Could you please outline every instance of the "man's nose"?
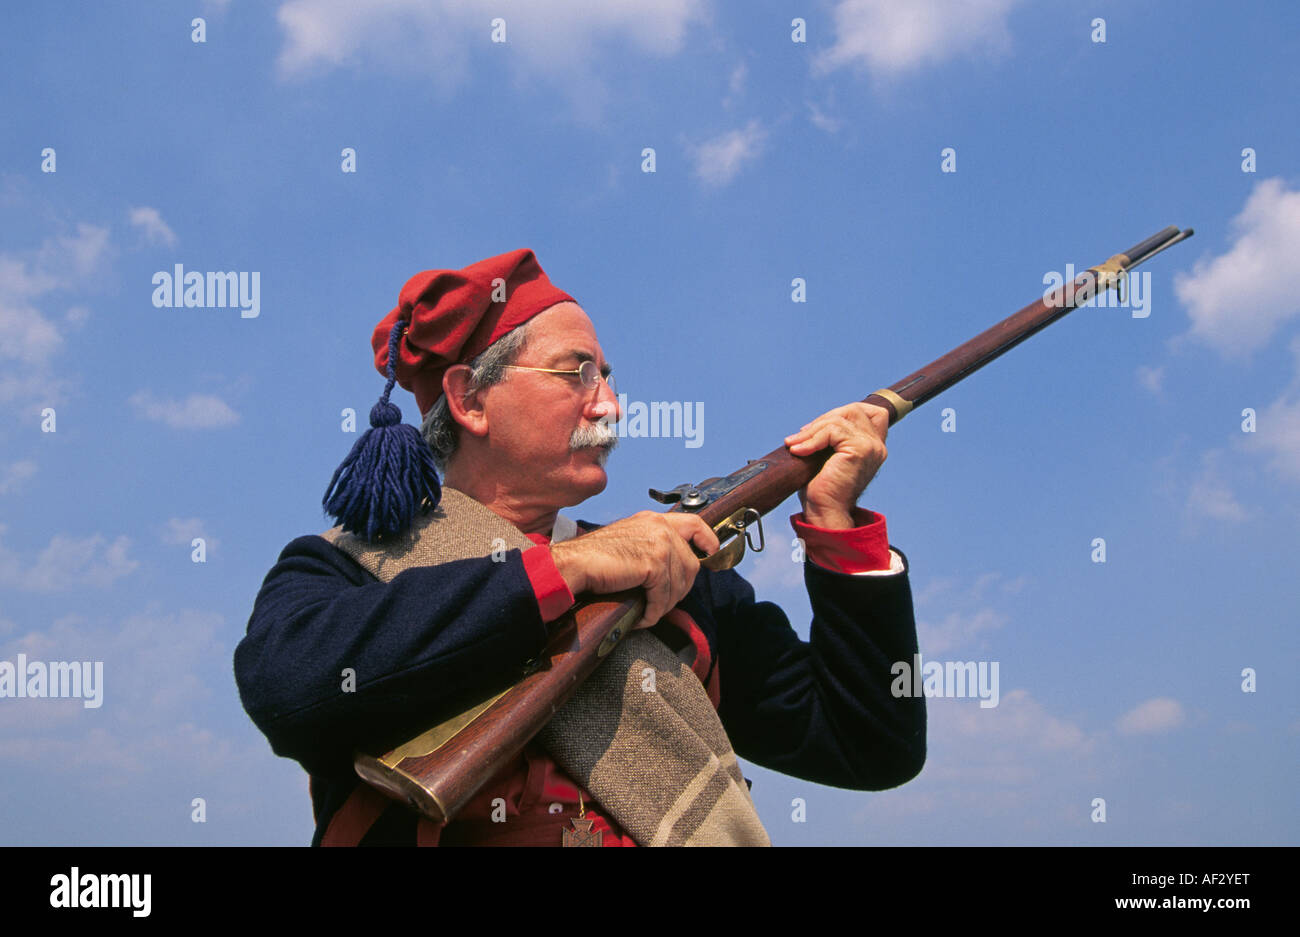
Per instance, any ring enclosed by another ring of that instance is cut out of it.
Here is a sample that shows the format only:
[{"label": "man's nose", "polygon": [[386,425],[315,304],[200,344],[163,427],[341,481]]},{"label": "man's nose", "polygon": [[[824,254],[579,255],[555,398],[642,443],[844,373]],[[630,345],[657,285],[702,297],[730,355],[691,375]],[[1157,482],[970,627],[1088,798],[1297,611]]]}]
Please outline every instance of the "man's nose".
[{"label": "man's nose", "polygon": [[621,417],[618,400],[609,384],[602,378],[598,383],[595,398],[588,404],[588,416],[594,420],[602,419],[611,424],[617,422]]}]

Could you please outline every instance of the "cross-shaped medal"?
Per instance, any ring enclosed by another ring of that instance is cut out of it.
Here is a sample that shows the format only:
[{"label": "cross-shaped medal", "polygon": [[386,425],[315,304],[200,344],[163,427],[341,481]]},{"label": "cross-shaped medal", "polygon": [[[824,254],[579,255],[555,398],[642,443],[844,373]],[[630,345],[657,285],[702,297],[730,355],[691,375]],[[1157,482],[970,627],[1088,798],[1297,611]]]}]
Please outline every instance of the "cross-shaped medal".
[{"label": "cross-shaped medal", "polygon": [[585,818],[585,806],[580,792],[579,794],[580,810],[578,817],[572,819],[573,829],[562,829],[562,847],[599,847],[603,845],[603,831],[593,831],[594,820]]}]

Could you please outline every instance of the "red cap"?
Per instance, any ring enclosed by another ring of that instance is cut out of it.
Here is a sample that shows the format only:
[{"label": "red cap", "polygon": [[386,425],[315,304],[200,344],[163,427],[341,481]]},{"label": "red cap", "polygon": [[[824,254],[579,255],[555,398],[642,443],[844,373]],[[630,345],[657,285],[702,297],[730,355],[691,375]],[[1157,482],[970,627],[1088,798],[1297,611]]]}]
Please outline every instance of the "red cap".
[{"label": "red cap", "polygon": [[411,277],[401,291],[398,306],[376,326],[372,338],[377,370],[387,377],[389,335],[398,321],[410,323],[398,343],[398,354],[394,369],[398,383],[415,395],[421,414],[426,414],[442,394],[442,376],[451,365],[470,361],[498,339],[551,306],[574,298],[553,286],[529,249],[520,249],[484,260],[460,270],[429,270]]}]

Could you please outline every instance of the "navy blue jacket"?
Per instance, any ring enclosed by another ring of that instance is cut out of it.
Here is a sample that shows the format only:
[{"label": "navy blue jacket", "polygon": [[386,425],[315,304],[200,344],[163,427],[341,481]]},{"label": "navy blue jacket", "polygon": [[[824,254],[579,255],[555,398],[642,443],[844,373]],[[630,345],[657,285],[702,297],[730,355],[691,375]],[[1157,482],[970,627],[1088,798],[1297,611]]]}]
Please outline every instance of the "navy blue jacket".
[{"label": "navy blue jacket", "polygon": [[[384,584],[319,536],[304,536],[289,543],[264,581],[233,663],[242,702],[277,754],[297,760],[312,775],[318,843],[330,819],[360,781],[352,768],[353,751],[390,749],[421,732],[452,703],[516,679],[547,644],[548,633],[518,550],[508,552],[505,563],[483,558],[407,570]],[[848,576],[805,562],[805,578],[814,615],[809,642],[800,641],[780,607],[755,600],[753,589],[738,573],[701,571],[681,606],[706,634],[720,676],[720,717],[738,754],[753,763],[818,783],[863,791],[894,787],[916,776],[925,761],[925,699],[891,697],[891,663],[913,660],[917,642],[907,571],[888,576]],[[414,842],[414,815],[409,816],[410,830],[393,830],[392,809],[381,822],[394,841]],[[353,692],[343,692],[347,668],[355,674]],[[364,842],[384,841],[384,830]]]}]

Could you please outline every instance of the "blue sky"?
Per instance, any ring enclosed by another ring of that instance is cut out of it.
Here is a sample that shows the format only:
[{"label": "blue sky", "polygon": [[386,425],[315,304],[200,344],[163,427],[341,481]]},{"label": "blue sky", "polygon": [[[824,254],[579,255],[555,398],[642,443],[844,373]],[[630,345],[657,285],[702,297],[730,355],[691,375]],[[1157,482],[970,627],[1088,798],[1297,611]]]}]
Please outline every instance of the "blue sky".
[{"label": "blue sky", "polygon": [[[889,793],[839,792],[749,766],[758,808],[776,844],[1295,844],[1300,823],[1293,789],[1300,741],[1296,563],[1300,489],[1300,141],[1296,121],[1300,13],[1293,3],[917,1],[739,3],[633,0],[593,13],[585,3],[226,2],[6,9],[0,34],[0,477],[0,660],[103,661],[103,706],[72,699],[0,699],[0,843],[305,844],[313,829],[303,772],[275,756],[239,706],[230,665],[261,579],[289,539],[328,528],[319,497],[355,437],[340,428],[345,407],[364,416],[381,390],[368,339],[409,275],[531,246],[554,281],[584,303],[629,399],[703,404],[703,439],[625,438],[611,460],[608,490],[570,514],[605,523],[649,506],[645,490],[731,472],[819,413],[895,381],[1037,297],[1047,272],[1090,266],[1171,223],[1198,234],[1150,263],[1149,316],[1121,308],[1081,309],[894,427],[887,462],[861,503],[887,515],[892,542],[907,554],[926,659],[998,662],[1001,700],[931,699],[930,758],[920,778]],[[155,307],[152,277],[174,269],[258,272],[260,309]],[[741,570],[806,633],[809,613],[785,518],[795,507],[770,515],[769,550]],[[393,398],[414,423],[415,399],[399,389]],[[193,538],[205,539],[206,563],[191,562]]]}]

